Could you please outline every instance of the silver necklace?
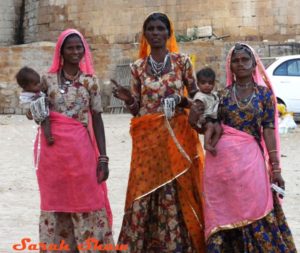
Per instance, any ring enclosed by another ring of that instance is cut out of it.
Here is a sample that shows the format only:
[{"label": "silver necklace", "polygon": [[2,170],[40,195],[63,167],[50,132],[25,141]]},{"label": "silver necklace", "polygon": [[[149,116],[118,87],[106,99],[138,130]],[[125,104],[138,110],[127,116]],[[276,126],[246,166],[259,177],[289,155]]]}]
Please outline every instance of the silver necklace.
[{"label": "silver necklace", "polygon": [[169,58],[169,54],[168,52],[165,56],[164,60],[163,62],[159,62],[155,61],[152,57],[150,53],[149,60],[153,74],[156,76],[161,76],[162,73],[164,69],[165,68]]},{"label": "silver necklace", "polygon": [[67,80],[63,83],[62,81],[60,84],[59,90],[61,94],[67,93],[66,92],[67,88],[71,86],[72,86],[72,82],[68,80]]},{"label": "silver necklace", "polygon": [[248,104],[242,105],[240,104],[237,98],[236,93],[237,92],[236,89],[236,83],[233,87],[233,93],[234,99],[236,103],[238,108],[240,109],[244,109],[248,107],[251,103],[254,97],[255,97],[255,93],[253,89],[252,94],[253,95],[249,96],[250,98],[247,103]]},{"label": "silver necklace", "polygon": [[236,85],[240,87],[240,88],[244,90],[244,89],[248,89],[249,88],[253,85],[253,81],[252,80],[247,83],[245,84],[238,84],[236,81]]},{"label": "silver necklace", "polygon": [[59,91],[61,94],[65,94],[68,88],[72,86],[73,84],[78,78],[80,74],[80,71],[77,72],[76,75],[72,76],[68,74],[64,71],[62,70],[60,73]]}]

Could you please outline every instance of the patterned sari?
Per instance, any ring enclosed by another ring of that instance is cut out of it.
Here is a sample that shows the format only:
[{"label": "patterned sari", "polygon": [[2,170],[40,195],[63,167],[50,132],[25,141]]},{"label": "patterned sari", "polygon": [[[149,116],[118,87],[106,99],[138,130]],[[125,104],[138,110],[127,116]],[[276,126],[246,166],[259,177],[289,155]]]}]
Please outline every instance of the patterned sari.
[{"label": "patterned sari", "polygon": [[[261,128],[275,128],[275,119],[274,99],[272,91],[265,87],[256,84],[253,90],[255,94],[249,107],[239,108],[232,94],[233,90],[232,86],[227,87],[221,94],[219,109],[220,118],[225,125],[224,132],[216,147],[218,154],[215,158],[208,154],[206,158],[204,175],[205,213],[207,252],[220,253],[226,252],[234,253],[245,252],[254,253],[258,252],[291,253],[296,252],[292,236],[277,196],[272,196],[268,171],[268,167],[261,142]],[[213,178],[215,184],[211,184]]]},{"label": "patterned sari", "polygon": [[201,178],[203,154],[196,132],[189,126],[186,112],[179,114],[169,122],[165,119],[164,115],[159,113],[147,115],[133,119],[131,125],[131,133],[133,141],[132,157],[123,224],[119,239],[119,243],[129,244],[130,252],[204,252],[204,240],[202,226],[203,226],[201,204]]},{"label": "patterned sari", "polygon": [[197,134],[188,124],[187,113],[181,108],[176,109],[176,115],[170,122],[166,120],[162,112],[161,100],[173,94],[183,95],[185,88],[192,96],[197,90],[192,66],[188,56],[170,52],[169,71],[161,76],[156,77],[147,72],[147,65],[148,57],[141,58],[131,66],[132,74],[132,92],[139,106],[139,116],[132,119],[131,126],[131,133],[133,142],[132,157],[123,224],[119,238],[119,243],[128,244],[130,249],[129,253],[180,252],[204,252],[204,238],[201,196],[203,160],[203,152]]}]

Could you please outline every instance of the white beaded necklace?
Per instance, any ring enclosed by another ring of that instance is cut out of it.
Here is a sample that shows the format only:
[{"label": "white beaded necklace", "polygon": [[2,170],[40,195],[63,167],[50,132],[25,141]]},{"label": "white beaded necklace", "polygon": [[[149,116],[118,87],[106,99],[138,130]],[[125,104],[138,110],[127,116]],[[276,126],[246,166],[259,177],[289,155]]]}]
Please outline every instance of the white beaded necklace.
[{"label": "white beaded necklace", "polygon": [[153,74],[156,76],[161,76],[162,73],[164,69],[165,68],[169,58],[169,54],[168,52],[165,56],[164,60],[163,62],[159,62],[155,61],[152,57],[150,53],[149,60]]}]

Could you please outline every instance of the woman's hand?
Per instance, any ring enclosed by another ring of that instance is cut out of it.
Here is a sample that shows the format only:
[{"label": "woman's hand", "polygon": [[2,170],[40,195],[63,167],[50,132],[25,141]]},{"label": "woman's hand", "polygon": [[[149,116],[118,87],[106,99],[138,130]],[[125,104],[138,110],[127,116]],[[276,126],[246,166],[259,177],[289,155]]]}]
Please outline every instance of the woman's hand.
[{"label": "woman's hand", "polygon": [[175,102],[176,106],[181,103],[181,99],[182,99],[180,95],[173,93],[175,94],[172,94],[166,97],[167,98],[173,98]]},{"label": "woman's hand", "polygon": [[105,162],[98,160],[96,175],[97,173],[97,180],[98,184],[99,184],[107,180],[109,175],[109,173],[108,162]]},{"label": "woman's hand", "polygon": [[[277,185],[284,190],[285,190],[285,182],[280,172],[273,172],[272,175],[271,179],[272,183],[276,184]],[[281,195],[278,196],[281,198],[283,198],[283,196]]]},{"label": "woman's hand", "polygon": [[134,103],[134,98],[133,98],[131,93],[130,90],[127,89],[118,84],[115,80],[111,79],[111,81],[114,85],[112,92],[115,97],[123,101],[128,105]]}]

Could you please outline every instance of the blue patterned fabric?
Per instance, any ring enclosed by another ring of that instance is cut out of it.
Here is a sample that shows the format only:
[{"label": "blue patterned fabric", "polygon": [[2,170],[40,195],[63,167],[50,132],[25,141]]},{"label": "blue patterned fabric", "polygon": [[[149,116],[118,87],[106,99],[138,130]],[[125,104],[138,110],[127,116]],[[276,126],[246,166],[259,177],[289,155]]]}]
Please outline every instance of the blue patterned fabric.
[{"label": "blue patterned fabric", "polygon": [[261,139],[260,138],[261,127],[266,128],[274,128],[274,113],[275,113],[273,100],[272,99],[273,94],[268,88],[261,86],[255,85],[254,90],[254,96],[248,107],[244,108],[249,101],[239,102],[242,106],[240,110],[234,98],[233,91],[233,86],[228,87],[220,92],[219,119],[221,119],[223,123],[229,126],[248,133],[252,135],[257,139]]},{"label": "blue patterned fabric", "polygon": [[290,229],[289,228],[281,206],[278,202],[277,197],[274,196],[274,209],[267,216],[248,225],[239,228],[220,231],[212,235],[209,239],[207,245],[207,252],[210,253],[295,253],[297,252]]}]

